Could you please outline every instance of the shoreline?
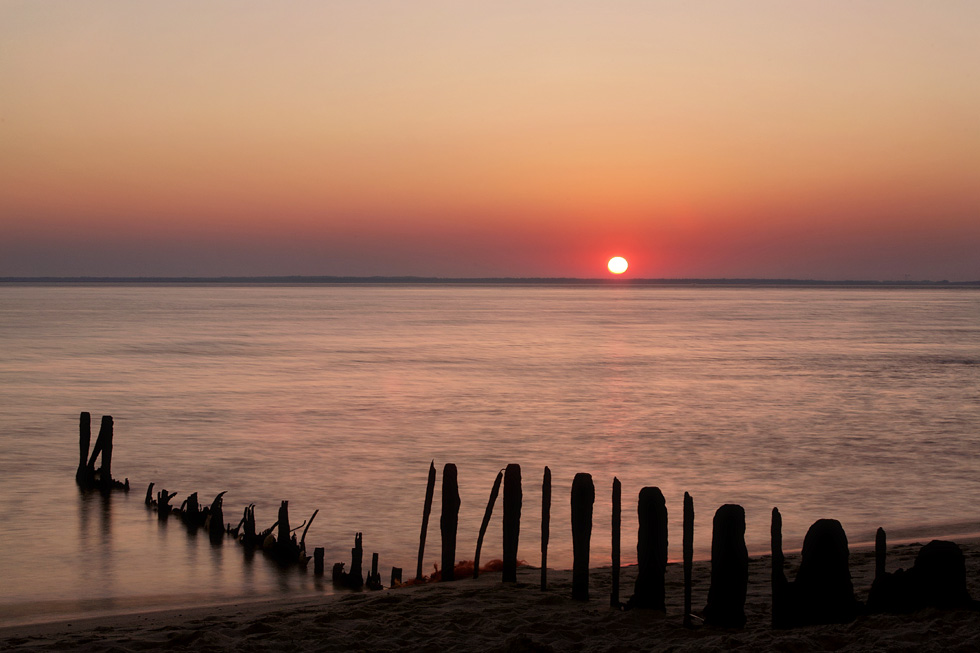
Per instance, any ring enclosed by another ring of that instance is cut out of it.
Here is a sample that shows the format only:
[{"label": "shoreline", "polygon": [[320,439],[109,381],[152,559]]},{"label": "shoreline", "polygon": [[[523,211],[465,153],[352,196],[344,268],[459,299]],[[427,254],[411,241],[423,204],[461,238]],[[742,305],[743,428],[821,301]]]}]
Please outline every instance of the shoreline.
[{"label": "shoreline", "polygon": [[[750,556],[746,628],[735,630],[706,627],[683,629],[683,568],[679,563],[668,563],[666,578],[667,615],[644,610],[624,611],[610,607],[611,574],[609,566],[590,570],[590,602],[571,601],[571,571],[549,569],[549,590],[539,590],[540,569],[522,566],[515,584],[502,584],[499,573],[486,572],[480,578],[410,586],[373,592],[341,592],[270,599],[242,600],[210,606],[190,605],[171,609],[98,616],[0,627],[0,648],[7,650],[141,650],[151,647],[177,648],[186,647],[242,651],[282,645],[297,650],[379,650],[426,647],[435,650],[604,650],[628,648],[719,649],[742,645],[752,648],[782,648],[791,641],[796,649],[874,650],[883,648],[974,649],[980,642],[980,612],[927,609],[911,615],[863,615],[850,624],[771,630],[770,556]],[[849,559],[856,597],[865,602],[874,574],[874,549],[853,545]],[[968,589],[974,598],[980,597],[980,539],[957,540],[966,557]],[[710,561],[694,562],[693,614],[703,611],[710,582]],[[889,545],[887,571],[911,567],[920,543]],[[622,567],[620,601],[625,602],[632,593],[637,567]],[[786,573],[792,580],[799,563],[799,553],[786,552]]]}]

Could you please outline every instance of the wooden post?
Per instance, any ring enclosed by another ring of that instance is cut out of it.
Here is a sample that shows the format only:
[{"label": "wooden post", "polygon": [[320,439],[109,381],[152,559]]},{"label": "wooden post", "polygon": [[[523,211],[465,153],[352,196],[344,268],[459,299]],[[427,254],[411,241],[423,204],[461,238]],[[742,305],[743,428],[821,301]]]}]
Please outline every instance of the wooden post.
[{"label": "wooden post", "polygon": [[522,504],[522,486],[520,464],[508,464],[505,470],[503,509],[503,557],[502,582],[516,582],[517,556],[519,543],[520,523]]},{"label": "wooden post", "polygon": [[277,547],[282,551],[288,544],[290,536],[290,528],[288,512],[288,501],[282,500],[278,513]]},{"label": "wooden post", "polygon": [[573,600],[589,601],[589,557],[595,495],[594,485],[591,475],[586,473],[577,473],[573,480],[571,492],[571,520],[573,543],[573,581],[572,596]]},{"label": "wooden post", "polygon": [[884,579],[886,574],[886,534],[883,528],[879,527],[876,532],[875,547],[875,581],[879,581],[879,579]]},{"label": "wooden post", "polygon": [[498,472],[493,484],[479,533],[474,559],[474,567],[473,578],[476,579],[479,575],[480,557],[485,534],[492,516],[493,508],[498,495],[503,476],[503,470]]},{"label": "wooden post", "polygon": [[637,507],[639,523],[637,545],[637,557],[638,567],[633,596],[629,600],[628,607],[666,611],[665,600],[665,577],[667,557],[667,512],[665,499],[660,489],[656,487],[643,487],[639,493]]},{"label": "wooden post", "polygon": [[748,554],[745,542],[745,512],[741,505],[734,504],[724,504],[714,514],[711,551],[711,579],[706,606],[704,612],[705,624],[727,628],[742,628],[746,621],[745,609],[748,581]]},{"label": "wooden post", "polygon": [[621,607],[619,598],[620,590],[621,537],[621,483],[618,478],[614,477],[612,488],[612,567],[612,584],[610,600],[611,607]]},{"label": "wooden post", "polygon": [[151,482],[148,486],[146,493],[145,500],[145,505],[150,508],[153,504],[153,496],[152,491],[155,483]]},{"label": "wooden post", "polygon": [[91,439],[90,412],[81,412],[79,419],[79,447],[80,453],[79,464],[76,473],[76,482],[82,486],[87,486],[91,484],[91,476],[87,464],[88,455]]},{"label": "wooden post", "polygon": [[111,464],[113,444],[113,418],[110,416],[103,416],[100,427],[99,440],[103,441],[102,450],[102,465],[99,473],[100,479],[100,484],[103,491],[111,491],[113,482],[111,475]]},{"label": "wooden post", "polygon": [[369,590],[378,590],[382,589],[381,577],[378,571],[379,554],[376,552],[372,554],[372,560],[371,571],[367,578],[366,585]]},{"label": "wooden post", "polygon": [[396,587],[402,585],[402,568],[393,566],[391,572],[390,587]]},{"label": "wooden post", "polygon": [[314,573],[318,576],[322,576],[324,572],[324,561],[325,551],[324,547],[316,547],[314,550]]},{"label": "wooden post", "polygon": [[442,511],[440,521],[440,525],[442,541],[442,581],[455,581],[454,571],[458,521],[458,514],[460,506],[460,499],[458,491],[457,470],[455,464],[448,463],[444,466],[442,486]]},{"label": "wooden post", "polygon": [[689,629],[692,625],[691,621],[692,607],[692,581],[693,559],[694,516],[693,498],[685,491],[683,509],[683,554],[684,576],[684,612],[683,625]]},{"label": "wooden post", "polygon": [[210,507],[208,518],[208,525],[209,537],[213,543],[219,543],[223,541],[225,534],[225,527],[223,517],[223,495],[228,491],[223,491],[215,497]]},{"label": "wooden post", "polygon": [[547,590],[547,557],[550,532],[551,481],[551,475],[550,468],[545,465],[542,489],[542,506],[541,529],[541,591]]},{"label": "wooden post", "polygon": [[351,568],[348,577],[348,586],[354,588],[361,588],[364,584],[363,574],[362,570],[363,556],[362,533],[359,532],[355,534],[355,544],[351,551],[352,557]]},{"label": "wooden post", "polygon": [[426,538],[428,525],[433,499],[436,476],[434,460],[430,462],[424,506],[417,566],[416,580],[422,580],[423,561]]},{"label": "wooden post", "polygon": [[786,591],[788,584],[784,571],[785,562],[782,549],[781,518],[778,508],[774,507],[772,511],[771,524],[771,574],[772,628],[783,628],[787,623]]}]

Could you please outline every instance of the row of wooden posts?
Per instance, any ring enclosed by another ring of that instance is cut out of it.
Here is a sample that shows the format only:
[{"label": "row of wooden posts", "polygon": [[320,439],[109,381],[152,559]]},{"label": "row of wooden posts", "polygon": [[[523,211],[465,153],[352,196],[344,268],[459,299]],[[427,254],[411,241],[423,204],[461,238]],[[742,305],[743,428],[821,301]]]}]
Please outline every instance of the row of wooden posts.
[{"label": "row of wooden posts", "polygon": [[[849,570],[847,538],[837,520],[820,519],[806,532],[797,579],[790,583],[785,576],[780,512],[774,507],[771,524],[773,625],[780,628],[813,623],[842,623],[852,620],[866,608],[855,597]],[[867,607],[877,611],[902,612],[930,605],[941,607],[975,607],[966,590],[965,563],[959,547],[951,542],[934,541],[924,547],[911,570],[885,573],[885,532],[879,528],[876,543],[876,573]],[[625,605],[620,602],[622,487],[618,478],[612,480],[612,586],[609,603],[614,607],[666,611],[665,578],[667,559],[667,511],[665,498],[658,487],[643,487],[638,494],[637,574],[633,594]],[[307,565],[305,538],[318,510],[298,527],[290,528],[287,500],[281,503],[277,521],[268,529],[256,531],[254,504],[249,504],[236,528],[223,522],[223,492],[202,509],[194,492],[177,509],[169,505],[175,494],[163,489],[154,496],[151,482],[144,501],[163,519],[176,513],[192,531],[203,526],[216,543],[229,534],[248,548],[265,550],[281,563]],[[748,580],[748,555],[745,543],[745,514],[741,505],[727,504],[717,509],[712,523],[711,572],[704,623],[724,627],[743,627]],[[457,580],[456,547],[460,503],[457,467],[450,463],[443,467],[440,523],[442,568],[428,578],[423,575],[423,562],[436,479],[434,460],[429,467],[422,521],[415,582]],[[473,578],[479,577],[482,545],[502,485],[503,489],[503,539],[502,582],[516,582],[523,492],[520,465],[511,464],[496,474],[480,529],[473,562]],[[572,599],[589,601],[590,548],[596,487],[590,474],[578,473],[571,485],[571,525],[573,544]],[[104,416],[94,451],[88,456],[90,417],[83,412],[80,418],[80,463],[75,477],[81,487],[128,490],[130,484],[111,480],[112,417]],[[365,582],[362,572],[363,548],[361,533],[356,533],[349,571],[342,562],[332,566],[333,583],[350,588],[381,589],[377,552],[373,554],[371,572]],[[684,625],[691,626],[694,519],[693,498],[685,491],[683,505]],[[545,466],[542,487],[540,588],[548,589],[548,548],[550,536],[551,470]],[[324,573],[324,548],[316,547],[313,558],[315,574]],[[402,585],[402,569],[392,567],[391,586]],[[101,453],[102,465],[97,471],[93,465]],[[293,532],[305,528],[299,541]]]}]

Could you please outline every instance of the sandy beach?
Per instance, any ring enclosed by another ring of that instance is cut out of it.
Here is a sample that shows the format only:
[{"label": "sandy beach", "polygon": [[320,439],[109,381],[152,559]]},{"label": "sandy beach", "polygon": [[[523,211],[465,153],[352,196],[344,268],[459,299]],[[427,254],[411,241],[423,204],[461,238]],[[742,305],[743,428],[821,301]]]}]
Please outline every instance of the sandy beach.
[{"label": "sandy beach", "polygon": [[[419,650],[428,651],[560,651],[723,650],[972,651],[980,650],[980,611],[926,609],[910,615],[866,615],[849,624],[774,630],[770,627],[771,609],[768,556],[750,558],[746,628],[733,630],[706,627],[684,628],[682,624],[683,585],[682,566],[673,562],[667,569],[667,614],[640,610],[624,611],[610,607],[611,574],[609,568],[593,569],[590,581],[591,600],[587,603],[571,601],[571,571],[549,571],[549,591],[539,591],[539,569],[521,567],[516,584],[501,584],[499,573],[484,573],[478,578],[385,590],[202,607],[0,628],[0,647],[4,650],[37,650],[128,651],[185,649],[207,651],[260,651],[264,650],[343,651]],[[852,549],[850,563],[857,598],[865,600],[874,575],[874,551],[866,548]],[[980,596],[980,540],[958,541],[966,556],[968,587],[973,598]],[[711,563],[702,560],[694,565],[693,611],[698,615],[706,603]],[[887,571],[910,567],[921,545],[917,543],[890,546]],[[621,601],[631,596],[636,567],[623,568]],[[799,561],[798,554],[787,554],[787,573],[792,579]]]}]

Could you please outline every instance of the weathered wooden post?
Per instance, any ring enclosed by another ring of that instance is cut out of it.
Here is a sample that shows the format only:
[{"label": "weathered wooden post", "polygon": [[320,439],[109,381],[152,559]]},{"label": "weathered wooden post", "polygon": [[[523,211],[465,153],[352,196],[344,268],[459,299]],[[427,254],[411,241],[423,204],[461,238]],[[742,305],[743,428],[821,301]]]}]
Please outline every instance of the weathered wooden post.
[{"label": "weathered wooden post", "polygon": [[612,488],[612,558],[612,584],[610,600],[611,607],[620,607],[619,595],[620,591],[621,536],[621,483],[618,478],[614,476]]},{"label": "weathered wooden post", "polygon": [[473,578],[476,579],[479,575],[480,559],[482,546],[487,528],[491,519],[494,505],[497,498],[503,477],[503,469],[497,474],[492,487],[478,537],[474,559],[474,567]]},{"label": "weathered wooden post", "polygon": [[442,486],[442,511],[440,521],[440,525],[442,540],[442,581],[455,581],[455,558],[458,522],[458,514],[460,506],[460,499],[458,491],[457,469],[455,464],[448,463],[444,466]]},{"label": "weathered wooden post", "polygon": [[520,522],[522,507],[522,482],[520,464],[508,464],[505,470],[504,483],[503,514],[503,557],[502,582],[516,582],[517,557],[519,542]]},{"label": "weathered wooden post", "polygon": [[348,585],[353,588],[358,588],[363,586],[364,582],[362,570],[363,555],[362,534],[359,532],[355,534],[355,544],[351,551],[352,557],[351,568],[348,577]]},{"label": "weathered wooden post", "polygon": [[734,504],[725,504],[716,511],[713,521],[711,560],[711,583],[709,589],[707,604],[704,611],[706,624],[728,628],[740,628],[745,625],[746,619],[744,608],[747,594],[748,576],[748,554],[744,539],[745,527],[745,512],[741,506]]},{"label": "weathered wooden post", "polygon": [[416,580],[422,581],[423,562],[425,545],[428,525],[433,499],[436,476],[436,472],[433,459],[430,463],[424,505],[417,565]]},{"label": "weathered wooden post", "polygon": [[883,528],[879,527],[876,532],[875,547],[875,580],[884,579],[886,572],[886,534]]},{"label": "weathered wooden post", "polygon": [[594,485],[591,475],[586,473],[577,473],[573,480],[571,492],[571,522],[573,542],[573,581],[572,596],[573,600],[589,601],[589,559],[595,495]]},{"label": "weathered wooden post", "polygon": [[148,507],[152,507],[153,503],[153,495],[152,493],[155,483],[151,481],[148,486],[145,497],[145,505]]},{"label": "weathered wooden post", "polygon": [[788,616],[787,595],[788,581],[784,573],[785,560],[782,549],[781,515],[777,508],[773,507],[771,518],[771,584],[772,618],[771,624],[774,629],[788,626]]},{"label": "weathered wooden post", "polygon": [[324,572],[324,561],[325,551],[324,547],[316,547],[314,550],[314,573],[318,576],[322,576]]},{"label": "weathered wooden post", "polygon": [[685,491],[683,509],[683,553],[684,575],[684,616],[683,623],[685,627],[691,628],[692,600],[693,543],[694,529],[694,513],[693,498]]},{"label": "weathered wooden post", "polygon": [[550,533],[551,478],[550,468],[545,465],[542,489],[542,506],[541,529],[541,591],[547,590],[547,556]]},{"label": "weathered wooden post", "polygon": [[381,577],[378,571],[379,555],[376,551],[372,555],[372,560],[371,571],[366,582],[366,587],[371,590],[378,590],[382,589]]},{"label": "weathered wooden post", "polygon": [[659,487],[643,487],[639,493],[637,506],[639,523],[637,545],[637,555],[638,569],[632,597],[628,601],[628,608],[654,609],[665,612],[665,580],[668,538],[666,501]]},{"label": "weathered wooden post", "polygon": [[81,486],[86,487],[91,485],[92,480],[87,463],[91,437],[90,412],[81,412],[79,419],[79,442],[80,458],[78,467],[76,473],[76,483]]},{"label": "weathered wooden post", "polygon": [[113,417],[103,415],[98,438],[102,443],[102,464],[99,473],[101,489],[106,492],[111,491],[113,485],[113,481],[111,475],[111,466],[113,443]]},{"label": "weathered wooden post", "polygon": [[223,491],[216,496],[209,509],[208,524],[209,537],[213,543],[219,543],[223,541],[226,532],[223,517],[223,495],[228,491]]},{"label": "weathered wooden post", "polygon": [[282,500],[278,512],[278,517],[277,548],[283,550],[288,544],[290,536],[290,526],[288,512],[288,501]]},{"label": "weathered wooden post", "polygon": [[399,587],[402,583],[402,568],[393,566],[391,572],[390,587]]}]

